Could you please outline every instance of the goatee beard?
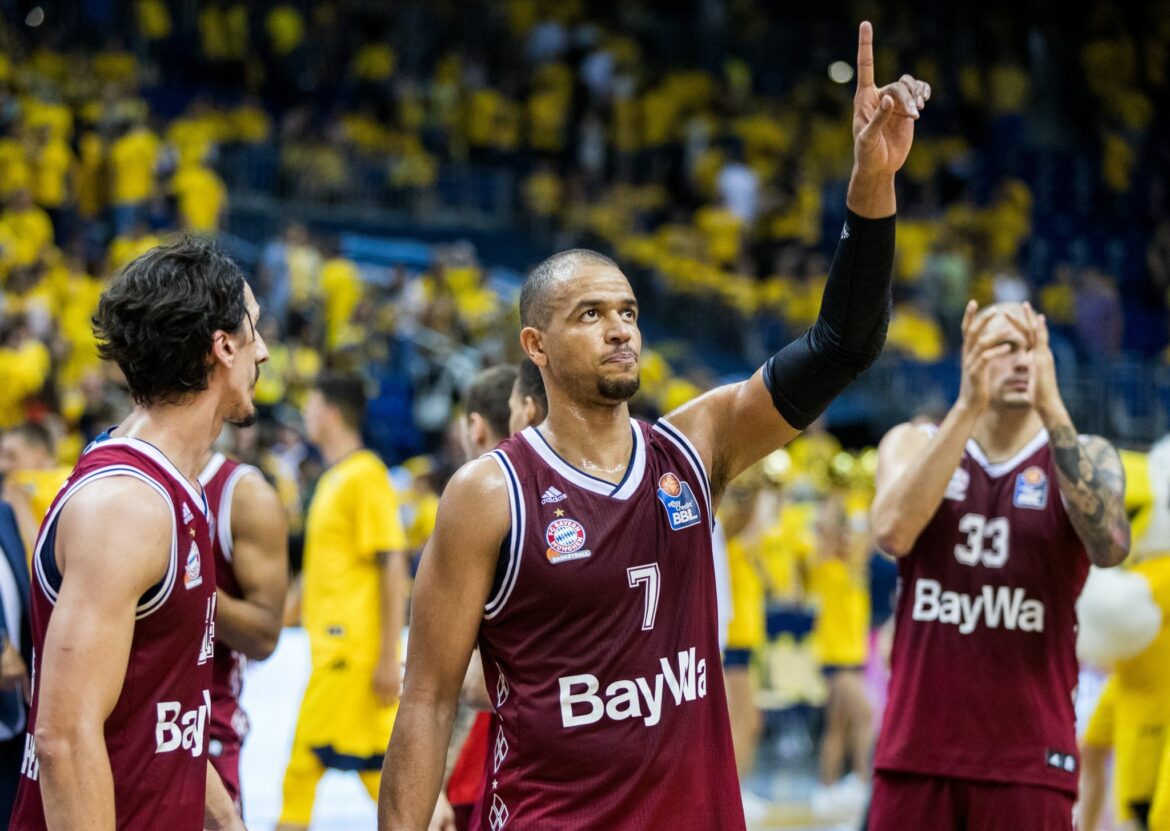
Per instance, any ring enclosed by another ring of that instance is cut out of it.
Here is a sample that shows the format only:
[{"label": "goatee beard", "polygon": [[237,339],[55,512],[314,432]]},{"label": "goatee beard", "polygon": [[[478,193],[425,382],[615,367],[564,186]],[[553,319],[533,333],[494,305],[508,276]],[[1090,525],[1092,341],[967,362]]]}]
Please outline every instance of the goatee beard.
[{"label": "goatee beard", "polygon": [[597,388],[600,395],[607,400],[621,402],[627,401],[637,393],[640,387],[640,375],[632,378],[617,379],[600,378],[597,383]]}]

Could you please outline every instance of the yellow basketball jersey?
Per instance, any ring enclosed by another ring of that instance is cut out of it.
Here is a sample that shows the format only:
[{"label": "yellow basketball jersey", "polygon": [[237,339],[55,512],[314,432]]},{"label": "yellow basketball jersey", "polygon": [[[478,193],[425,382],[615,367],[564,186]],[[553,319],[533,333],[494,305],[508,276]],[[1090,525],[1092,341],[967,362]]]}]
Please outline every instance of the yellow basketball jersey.
[{"label": "yellow basketball jersey", "polygon": [[407,544],[399,516],[398,502],[386,467],[374,453],[363,448],[338,461],[321,476],[306,518],[303,582],[303,623],[309,636],[315,662],[343,655],[352,660],[376,662],[380,645],[381,603],[380,570],[376,555],[380,552],[403,551]]}]

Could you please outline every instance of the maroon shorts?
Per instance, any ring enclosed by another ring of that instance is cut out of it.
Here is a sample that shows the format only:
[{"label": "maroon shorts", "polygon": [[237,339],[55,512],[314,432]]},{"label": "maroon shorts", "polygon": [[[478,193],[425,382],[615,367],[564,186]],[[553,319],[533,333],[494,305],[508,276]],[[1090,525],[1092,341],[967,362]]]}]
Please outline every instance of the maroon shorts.
[{"label": "maroon shorts", "polygon": [[868,831],[906,831],[911,828],[938,831],[1071,831],[1074,797],[1070,793],[1040,786],[937,777],[897,772],[876,772],[874,778],[873,797],[869,814]]},{"label": "maroon shorts", "polygon": [[238,741],[224,742],[212,739],[209,745],[209,755],[210,761],[223,783],[237,810],[242,810],[240,782],[240,759],[242,743]]},{"label": "maroon shorts", "polygon": [[462,805],[452,805],[455,819],[455,827],[456,831],[470,831],[471,825],[471,821],[474,810],[474,803]]}]

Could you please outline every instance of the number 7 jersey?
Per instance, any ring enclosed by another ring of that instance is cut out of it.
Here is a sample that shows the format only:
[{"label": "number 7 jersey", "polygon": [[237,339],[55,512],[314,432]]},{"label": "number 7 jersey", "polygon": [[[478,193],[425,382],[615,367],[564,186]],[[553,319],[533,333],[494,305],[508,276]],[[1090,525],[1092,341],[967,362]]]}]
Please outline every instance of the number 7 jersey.
[{"label": "number 7 jersey", "polygon": [[1042,431],[1012,459],[991,464],[973,439],[952,477],[941,504],[909,554],[899,561],[900,591],[897,606],[890,695],[875,758],[875,769],[1052,787],[1076,794],[1077,776],[1074,700],[1077,677],[1075,604],[1088,572],[1089,558],[1064,509],[1046,433]]},{"label": "number 7 jersey", "polygon": [[486,607],[479,640],[486,677],[495,708],[483,800],[478,812],[480,829],[658,829],[715,831],[745,828],[718,650],[709,484],[700,458],[684,436],[664,420],[651,426],[632,420],[633,451],[624,480],[616,484],[589,476],[561,459],[536,429],[530,428],[503,443],[492,455],[510,487],[511,531],[502,548],[496,584]]}]

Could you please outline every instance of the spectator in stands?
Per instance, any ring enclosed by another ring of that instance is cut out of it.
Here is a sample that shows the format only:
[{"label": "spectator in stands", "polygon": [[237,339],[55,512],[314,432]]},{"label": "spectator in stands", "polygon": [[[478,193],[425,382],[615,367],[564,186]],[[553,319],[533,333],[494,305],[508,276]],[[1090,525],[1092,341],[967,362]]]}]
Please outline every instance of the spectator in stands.
[{"label": "spectator in stands", "polygon": [[30,550],[42,521],[53,499],[71,471],[71,466],[60,466],[55,454],[55,440],[48,426],[34,422],[27,422],[4,432],[0,439],[0,475],[3,479],[3,498],[10,504],[18,524],[21,536]]},{"label": "spectator in stands", "polygon": [[116,129],[116,138],[110,146],[108,159],[110,190],[110,200],[113,210],[113,223],[117,234],[127,233],[141,218],[149,201],[155,192],[155,171],[159,161],[162,148],[159,137],[140,119],[122,121]]},{"label": "spectator in stands", "polygon": [[1121,351],[1124,322],[1120,300],[1115,283],[1100,269],[1091,267],[1081,270],[1076,280],[1075,327],[1083,357],[1091,363],[1097,363],[1118,357]]},{"label": "spectator in stands", "polygon": [[719,172],[717,183],[719,195],[723,206],[730,210],[745,226],[752,227],[759,214],[759,196],[760,186],[758,174],[745,163],[742,146],[734,144],[728,154],[728,159]]}]

